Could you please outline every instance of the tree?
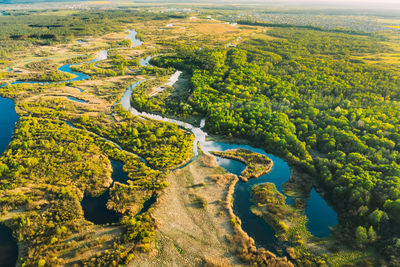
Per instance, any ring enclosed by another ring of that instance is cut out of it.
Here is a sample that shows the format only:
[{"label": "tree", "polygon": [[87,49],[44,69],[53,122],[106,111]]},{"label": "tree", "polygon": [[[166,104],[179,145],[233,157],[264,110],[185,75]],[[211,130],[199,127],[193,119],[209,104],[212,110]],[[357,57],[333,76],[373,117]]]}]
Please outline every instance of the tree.
[{"label": "tree", "polygon": [[366,243],[368,241],[368,237],[366,228],[362,226],[358,226],[356,229],[355,234],[356,241],[358,245],[362,245]]},{"label": "tree", "polygon": [[131,128],[131,135],[135,138],[139,136],[139,133],[137,129],[135,128]]},{"label": "tree", "polygon": [[38,267],[44,267],[46,265],[46,261],[44,259],[40,259],[38,262]]},{"label": "tree", "polygon": [[86,124],[89,120],[89,116],[87,114],[83,114],[80,119],[82,123]]},{"label": "tree", "polygon": [[371,242],[375,242],[377,239],[377,235],[375,231],[371,225],[368,231],[368,235],[369,239]]},{"label": "tree", "polygon": [[142,147],[142,143],[140,139],[136,139],[136,146],[140,148]]},{"label": "tree", "polygon": [[150,143],[154,143],[157,142],[157,137],[153,134],[151,135],[150,135],[149,139],[148,139]]},{"label": "tree", "polygon": [[172,144],[176,144],[178,141],[177,137],[174,135],[169,138],[169,143]]},{"label": "tree", "polygon": [[385,212],[378,209],[377,209],[373,211],[368,217],[372,225],[378,226],[382,219],[383,218],[384,220],[387,216]]}]

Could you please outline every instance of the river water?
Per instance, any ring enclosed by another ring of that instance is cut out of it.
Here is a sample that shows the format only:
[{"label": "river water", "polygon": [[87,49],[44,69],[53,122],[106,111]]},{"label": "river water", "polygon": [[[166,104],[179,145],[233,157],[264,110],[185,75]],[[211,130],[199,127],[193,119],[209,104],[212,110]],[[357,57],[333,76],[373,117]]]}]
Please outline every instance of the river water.
[{"label": "river water", "polygon": [[[222,151],[239,148],[247,149],[267,156],[273,160],[274,166],[270,172],[256,179],[251,180],[246,183],[239,181],[235,189],[234,196],[234,212],[242,220],[242,228],[255,240],[256,244],[265,248],[273,250],[277,244],[274,231],[270,225],[266,223],[263,219],[253,214],[249,209],[252,205],[250,192],[252,187],[256,184],[268,182],[274,183],[279,191],[282,192],[283,184],[289,180],[291,174],[289,165],[280,158],[266,152],[261,149],[247,145],[235,144],[231,144],[206,140],[207,133],[202,130],[206,122],[203,119],[199,128],[186,122],[164,117],[159,115],[144,112],[140,112],[131,105],[130,99],[133,91],[142,81],[135,83],[128,88],[119,102],[123,108],[135,115],[176,124],[192,132],[195,137],[193,145],[193,151],[195,155],[192,161],[198,156],[198,142],[203,152],[208,153],[211,151]],[[333,209],[326,203],[320,195],[313,190],[307,206],[306,213],[308,220],[307,226],[311,233],[318,237],[327,237],[330,233],[329,227],[334,227],[337,223],[337,216]],[[227,171],[236,174],[238,177],[245,167],[242,163],[229,159],[224,159],[217,157],[217,163]],[[142,45],[144,43],[136,39],[136,31],[132,30],[127,37],[132,40],[133,47]],[[168,86],[173,86],[179,78],[181,71],[176,71],[168,81]],[[152,57],[149,56],[139,61],[142,67],[151,66],[150,61]]]},{"label": "river water", "polygon": [[[100,224],[115,223],[119,221],[121,217],[121,215],[113,210],[107,209],[106,205],[109,199],[110,189],[107,189],[104,193],[99,196],[93,197],[86,193],[81,203],[84,214],[85,219],[92,222],[96,224]],[[112,176],[113,181],[122,183],[127,185],[128,177],[127,173],[123,171],[123,163],[114,160],[110,160],[113,169]]]},{"label": "river water", "polygon": [[[193,151],[196,155],[192,160],[198,156],[198,144],[205,153],[212,151],[222,151],[239,148],[247,149],[267,156],[273,160],[274,166],[270,172],[256,179],[250,180],[246,183],[239,181],[235,188],[234,197],[234,213],[242,220],[242,228],[255,240],[256,244],[268,249],[275,250],[277,244],[274,229],[261,218],[253,214],[249,209],[252,205],[250,192],[253,185],[269,182],[274,183],[279,191],[282,192],[283,184],[289,180],[291,174],[289,165],[280,158],[266,152],[261,149],[247,145],[235,144],[230,144],[206,140],[207,134],[200,128],[204,126],[205,122],[203,119],[199,128],[188,123],[154,114],[144,112],[140,112],[132,106],[130,100],[132,92],[142,81],[132,84],[124,94],[120,101],[121,106],[135,116],[140,116],[166,122],[174,123],[192,132],[195,137],[193,145]],[[329,227],[334,227],[337,223],[337,215],[334,211],[323,199],[320,195],[313,190],[307,204],[306,214],[308,218],[307,227],[312,234],[318,237],[327,237],[330,233]],[[245,167],[242,163],[229,159],[224,159],[217,157],[217,163],[227,171],[235,174],[239,176]],[[141,61],[143,67],[149,66],[151,57],[147,57],[145,60]],[[169,84],[171,87],[176,81]]]},{"label": "river water", "polygon": [[[0,98],[0,155],[4,152],[11,140],[13,132],[14,132],[15,124],[19,118],[15,110],[15,105],[13,100],[1,97]],[[0,266],[15,266],[17,260],[18,254],[18,248],[16,240],[13,238],[11,229],[5,226],[0,224]]]},{"label": "river water", "polygon": [[[130,100],[132,92],[140,82],[136,82],[127,89],[120,101],[123,108],[129,111],[134,115],[176,124],[192,132],[195,137],[193,148],[195,156],[192,161],[198,156],[198,143],[205,153],[212,151],[224,151],[229,149],[242,148],[266,155],[273,160],[274,164],[271,172],[256,179],[250,180],[246,183],[239,181],[234,191],[234,213],[242,220],[242,227],[255,241],[257,245],[268,249],[275,250],[277,243],[273,229],[262,219],[251,213],[250,208],[253,204],[250,195],[252,185],[268,182],[274,183],[279,191],[282,192],[282,186],[290,177],[290,169],[287,163],[281,159],[258,148],[246,145],[225,143],[206,140],[207,134],[201,128],[182,121],[163,117],[159,115],[144,112],[140,112],[131,106]],[[337,225],[337,215],[329,205],[313,190],[307,203],[306,214],[308,218],[307,228],[317,237],[325,237],[330,234],[329,227]],[[109,197],[109,188],[100,197],[85,195],[82,201],[82,205],[86,219],[97,224],[118,222],[120,215],[105,208]],[[15,107],[11,100],[0,98],[1,123],[0,144],[1,153],[10,141],[15,122],[19,118],[16,114],[12,116],[15,112]],[[217,163],[227,171],[239,176],[246,166],[238,161],[217,157]],[[4,235],[8,228],[0,226],[0,234],[0,253],[5,244],[15,248],[13,252],[17,255],[16,243],[11,234]],[[111,161],[113,168],[112,180],[126,183],[128,178],[122,170],[122,163]],[[84,80],[89,79],[88,75],[70,70],[71,64],[61,66],[58,70],[76,75],[73,79],[64,82]],[[144,43],[136,38],[137,32],[132,29],[127,36],[132,42],[132,47],[140,46]],[[88,63],[94,63],[108,58],[108,50],[101,50],[96,58]],[[181,74],[177,70],[171,77],[168,85],[173,86]],[[150,57],[140,60],[142,66],[150,66]],[[156,200],[154,195],[143,208],[147,209]],[[201,123],[202,128],[205,123],[204,119]],[[14,83],[27,83],[18,81]],[[10,237],[13,242],[9,243]],[[68,99],[75,101],[72,97]]]},{"label": "river water", "polygon": [[[86,194],[82,202],[86,209],[85,214],[85,218],[99,224],[114,222],[118,222],[120,218],[120,215],[105,208],[108,200],[108,190],[97,199],[87,195]],[[0,98],[0,154],[2,154],[10,142],[14,131],[15,125],[19,117],[15,110],[15,105],[13,100],[1,97]],[[18,248],[16,240],[13,238],[11,229],[5,226],[0,224],[0,267],[4,267],[15,266],[18,255]],[[90,79],[88,75],[78,72],[73,72],[70,66],[74,64],[67,64],[60,67],[58,70],[75,75],[72,79],[63,82],[63,83],[68,82],[85,80]],[[122,182],[127,177],[122,170],[122,163],[112,161],[113,169],[113,179]],[[88,63],[94,63],[108,58],[108,50],[103,50],[97,53],[97,57]],[[11,83],[14,84],[34,83],[45,84],[49,84],[52,82],[19,81]],[[82,103],[86,103],[88,102],[67,95],[68,99]],[[81,92],[84,90],[78,88]],[[0,86],[6,86],[4,84]]]}]

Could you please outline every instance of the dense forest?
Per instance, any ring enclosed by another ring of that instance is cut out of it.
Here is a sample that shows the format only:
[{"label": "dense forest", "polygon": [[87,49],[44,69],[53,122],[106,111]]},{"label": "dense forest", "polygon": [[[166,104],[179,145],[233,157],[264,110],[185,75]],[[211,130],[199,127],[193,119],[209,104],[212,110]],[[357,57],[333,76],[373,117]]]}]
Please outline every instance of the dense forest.
[{"label": "dense forest", "polygon": [[159,169],[172,169],[191,157],[192,153],[193,136],[185,132],[175,124],[159,123],[151,121],[132,118],[131,114],[123,110],[119,105],[117,108],[121,116],[125,116],[125,119],[115,123],[109,124],[104,117],[91,118],[85,115],[78,119],[74,125],[87,129],[118,143],[124,148],[140,155],[145,158],[148,163],[154,168]]},{"label": "dense forest", "polygon": [[49,14],[47,10],[5,11],[0,18],[0,57],[6,57],[16,50],[24,50],[30,47],[41,45],[49,45],[63,43],[70,41],[76,38],[92,36],[93,37],[107,33],[120,31],[124,29],[124,24],[139,21],[154,19],[158,20],[167,19],[174,16],[170,14],[154,14],[137,10],[127,9],[125,10],[112,10],[104,11],[94,10],[75,12],[71,15],[68,11],[64,14]]},{"label": "dense forest", "polygon": [[256,141],[269,151],[282,155],[290,162],[316,177],[315,184],[325,190],[327,199],[339,214],[339,230],[356,247],[374,245],[397,265],[400,252],[400,230],[397,226],[400,222],[400,191],[399,122],[400,116],[398,106],[400,81],[397,73],[389,67],[372,65],[354,59],[355,56],[378,53],[389,49],[376,37],[327,32],[298,28],[273,28],[262,36],[246,40],[236,48],[202,49],[189,45],[176,47],[176,54],[153,59],[153,64],[188,71],[191,75],[192,94],[188,99],[193,114],[207,117],[206,129],[211,133],[239,137]]},{"label": "dense forest", "polygon": [[[0,211],[1,219],[11,228],[22,250],[20,263],[29,266],[61,265],[106,266],[129,263],[138,253],[152,251],[157,226],[152,209],[144,209],[145,203],[168,186],[167,173],[192,159],[193,135],[176,125],[133,116],[117,103],[129,85],[142,80],[132,93],[132,105],[139,110],[170,116],[192,122],[206,117],[205,131],[214,135],[245,140],[285,159],[291,166],[305,175],[339,215],[339,224],[333,232],[335,241],[343,241],[356,250],[376,249],[393,266],[400,265],[400,147],[399,76],[393,65],[374,64],[364,59],[392,51],[384,35],[312,26],[271,24],[242,20],[235,25],[216,22],[210,15],[227,15],[227,10],[217,10],[196,14],[204,18],[197,24],[190,19],[185,26],[177,26],[183,36],[169,39],[168,24],[189,16],[185,13],[167,12],[148,12],[129,9],[69,11],[29,10],[2,11],[0,17],[0,64],[5,68],[0,77],[6,81],[54,81],[54,84],[8,84],[0,87],[0,96],[14,98],[19,118],[12,141],[0,158]],[[121,220],[116,224],[97,226],[85,220],[81,203],[83,195],[98,196],[109,191],[107,207],[119,214]],[[242,179],[254,178],[269,171],[273,163],[264,157],[215,153],[248,164]],[[284,206],[284,197],[279,197],[273,185],[254,187],[253,198],[255,203],[268,202],[270,196]],[[234,30],[229,37],[212,40],[206,34],[211,21],[217,25],[240,30],[241,38]],[[129,178],[126,183],[112,182],[110,160],[122,162]],[[74,77],[56,69],[64,63],[76,64],[70,69],[91,75],[88,81],[63,82]],[[139,48],[131,48],[131,41],[118,39],[127,28],[136,28],[145,44]],[[177,86],[165,86],[166,80],[176,70],[184,71]],[[108,58],[99,62],[89,62],[98,50],[108,48]],[[51,46],[65,49],[67,55],[52,54],[38,49]],[[140,67],[139,60],[157,54],[151,61],[153,66]],[[96,236],[105,229],[115,230],[113,237]],[[262,200],[261,190],[274,193]],[[205,211],[209,203],[203,200],[198,203]],[[122,34],[102,39],[104,35],[111,32]],[[101,45],[90,43],[91,38],[99,38]],[[85,258],[80,256],[89,251],[98,251]],[[234,39],[234,45],[220,45]],[[201,34],[194,35],[193,24]],[[86,40],[81,47],[77,39]]]}]

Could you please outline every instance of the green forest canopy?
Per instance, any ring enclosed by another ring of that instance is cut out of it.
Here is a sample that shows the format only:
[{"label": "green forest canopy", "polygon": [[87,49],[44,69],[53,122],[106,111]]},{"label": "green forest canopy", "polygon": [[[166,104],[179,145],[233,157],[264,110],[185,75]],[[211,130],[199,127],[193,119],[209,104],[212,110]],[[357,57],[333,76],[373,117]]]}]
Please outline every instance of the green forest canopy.
[{"label": "green forest canopy", "polygon": [[[388,67],[371,65],[351,58],[356,55],[373,54],[389,50],[375,37],[344,34],[294,28],[276,28],[268,31],[265,36],[247,40],[236,48],[201,49],[191,46],[177,47],[176,56],[164,56],[153,60],[155,65],[187,70],[192,74],[191,80],[193,92],[189,99],[194,114],[204,114],[207,118],[207,130],[212,133],[240,137],[257,141],[270,151],[277,151],[293,164],[316,176],[318,184],[326,190],[328,200],[339,214],[340,226],[344,234],[356,240],[359,247],[368,243],[379,244],[385,254],[400,255],[399,239],[400,235],[400,153],[400,112],[399,108],[400,92],[399,75]],[[378,234],[362,240],[358,238],[361,228]]]}]

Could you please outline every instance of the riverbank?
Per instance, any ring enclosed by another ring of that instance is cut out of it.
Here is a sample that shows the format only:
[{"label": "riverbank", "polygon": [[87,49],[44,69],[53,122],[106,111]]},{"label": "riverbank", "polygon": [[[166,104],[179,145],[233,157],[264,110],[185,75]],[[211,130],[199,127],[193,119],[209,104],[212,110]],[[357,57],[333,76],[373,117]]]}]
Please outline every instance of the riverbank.
[{"label": "riverbank", "polygon": [[[202,154],[189,165],[181,169],[177,169],[169,174],[167,178],[169,185],[160,195],[154,207],[154,217],[157,222],[158,229],[154,246],[157,256],[148,258],[148,255],[142,255],[137,257],[130,266],[199,266],[208,261],[224,265],[241,265],[239,259],[231,252],[225,236],[234,234],[232,227],[230,226],[229,217],[223,206],[223,201],[230,183],[237,178],[233,175],[224,173],[223,169],[216,164],[214,157]],[[210,177],[220,176],[222,179],[217,182]],[[199,199],[206,203],[204,207],[198,205]]]},{"label": "riverbank", "polygon": [[283,258],[279,258],[264,249],[257,249],[254,244],[254,240],[247,235],[240,226],[240,221],[233,212],[233,196],[238,179],[236,175],[227,173],[217,165],[215,157],[200,152],[199,157],[189,165],[170,173],[166,181],[171,185],[160,195],[154,208],[154,217],[158,224],[158,231],[154,245],[156,253],[155,257],[139,256],[130,266],[152,266],[156,265],[173,266],[201,266],[206,263],[212,266],[245,266],[259,259],[259,263],[284,264],[280,266],[292,266]]},{"label": "riverbank", "polygon": [[[287,255],[295,262],[301,266],[308,263],[321,264],[328,261],[332,262],[331,258],[340,258],[342,257],[334,254],[334,245],[339,240],[334,236],[322,239],[313,237],[310,233],[308,227],[308,223],[318,221],[322,214],[327,212],[318,210],[313,207],[309,218],[304,215],[309,203],[317,200],[313,199],[307,200],[313,187],[313,178],[298,168],[291,166],[289,174],[285,174],[286,169],[288,169],[287,163],[283,163],[281,159],[265,153],[262,149],[251,147],[252,143],[246,140],[235,139],[235,143],[230,142],[224,143],[213,141],[215,136],[207,138],[206,144],[214,144],[207,149],[217,148],[223,151],[216,154],[223,156],[227,151],[229,155],[234,148],[245,148],[250,149],[253,153],[267,155],[273,159],[274,165],[272,172],[257,179],[252,179],[245,183],[240,181],[235,190],[235,214],[245,221],[244,225],[246,232],[255,238],[260,243],[262,239],[263,246],[273,251],[282,252],[286,250]],[[250,198],[248,204],[246,199],[243,195],[250,195],[253,187],[269,185],[274,187],[274,196],[271,201],[281,196],[283,200],[272,207],[265,207],[265,205],[254,205]],[[239,176],[245,168],[238,166],[238,162],[244,162],[236,157],[227,158],[235,158],[236,163],[225,160],[219,160],[218,164],[224,167],[228,171],[234,173]],[[311,225],[312,229],[322,229],[327,233],[324,237],[329,236],[330,231],[326,223],[322,225]],[[269,240],[266,244],[263,236],[269,235],[268,228],[271,228],[271,235],[277,237],[276,241]],[[329,208],[324,200],[317,194],[319,198],[318,203],[321,207]],[[250,216],[255,216],[264,221],[264,225],[259,223],[253,224],[255,220]],[[249,215],[244,211],[250,208]],[[237,145],[243,143],[247,145]]]},{"label": "riverbank", "polygon": [[246,182],[250,179],[255,179],[271,171],[273,164],[272,160],[267,157],[268,156],[263,155],[244,149],[232,149],[234,150],[229,150],[221,152],[217,151],[211,151],[211,153],[217,156],[224,158],[236,160],[246,165],[245,170],[241,174],[239,178],[244,182]]},{"label": "riverbank", "polygon": [[[180,174],[178,169],[174,177],[179,182],[174,184],[173,190],[173,194],[182,195],[183,208],[188,210],[184,218],[193,222],[187,228],[185,240],[181,242],[181,238],[182,231],[178,228],[175,232],[171,233],[169,228],[171,223],[175,223],[176,218],[181,219],[182,213],[182,209],[171,205],[171,203],[175,203],[173,198],[159,203],[166,206],[165,212],[169,212],[179,210],[175,214],[174,218],[166,218],[164,221],[167,228],[157,233],[158,240],[162,240],[155,244],[156,252],[163,253],[171,248],[175,250],[171,252],[180,254],[177,256],[169,253],[164,264],[180,262],[176,265],[185,265],[194,258],[196,262],[219,263],[220,257],[223,264],[231,264],[230,261],[234,261],[235,253],[248,263],[253,262],[255,258],[260,259],[264,263],[280,262],[282,260],[275,257],[275,255],[263,249],[256,250],[255,241],[250,236],[257,240],[263,240],[258,242],[256,246],[262,246],[270,250],[270,247],[261,244],[269,244],[274,242],[274,231],[267,232],[270,227],[260,219],[261,223],[258,228],[254,227],[250,224],[247,224],[248,228],[246,230],[246,219],[251,218],[245,214],[240,214],[232,208],[234,198],[236,202],[246,202],[245,207],[240,209],[249,211],[250,205],[247,205],[248,194],[237,197],[245,186],[241,187],[241,183],[237,180],[236,176],[225,174],[213,174],[204,177],[197,177],[198,172],[202,173],[201,169],[192,168],[188,176],[181,177],[181,175],[186,175],[184,170]],[[96,99],[108,100],[108,105],[98,109],[103,112],[94,113],[94,107],[77,101],[78,97],[74,100],[69,99],[67,103],[85,107],[86,110],[74,110],[75,116],[68,115],[73,118],[63,118],[67,121],[82,122],[91,118],[87,126],[97,126],[88,130],[93,131],[102,136],[106,136],[111,139],[125,146],[126,149],[134,147],[143,147],[141,152],[160,150],[164,143],[172,144],[181,139],[168,135],[161,131],[157,133],[157,129],[169,130],[158,123],[151,124],[146,118],[129,117],[127,121],[110,121],[109,107],[111,106],[112,99],[117,100],[122,93],[122,90],[132,77],[124,76],[118,77],[103,77],[76,83],[79,87],[84,89],[83,95]],[[121,194],[115,194],[115,203],[119,203],[119,207],[127,208],[125,204],[121,205],[123,199],[131,199],[133,202],[138,196],[135,185],[130,186],[120,186],[114,192],[124,192]],[[277,172],[272,178],[276,179],[278,184],[279,190],[282,191],[282,181],[287,181],[290,171],[288,165],[280,159],[273,157],[274,161],[278,162]],[[185,129],[189,129],[195,134],[202,134],[207,135],[202,130],[194,126],[181,121],[170,121]],[[176,160],[182,153],[182,149],[173,151],[172,149],[168,148],[162,151],[171,155],[169,159]],[[216,198],[220,192],[214,188],[214,184],[222,183],[227,191],[226,195]],[[212,217],[216,214],[222,217],[224,213],[228,213],[227,218],[220,222],[226,226],[219,230],[219,220]],[[220,147],[223,150],[227,150],[225,144],[214,142],[203,142],[208,146]],[[157,256],[153,259],[144,260],[146,262],[159,263]],[[157,163],[158,154],[155,153],[149,156]],[[149,113],[154,120],[161,120],[159,117]],[[168,169],[173,169],[182,162],[169,166]],[[249,148],[255,151],[265,154],[261,149]],[[135,210],[131,214],[137,214],[137,207],[133,207],[129,210]],[[100,68],[105,68],[109,65],[103,64],[99,64]],[[243,226],[236,216],[238,216],[243,219]],[[191,155],[181,161],[188,162]],[[165,241],[165,245],[160,248],[159,243]],[[228,252],[234,256],[225,258]],[[262,177],[257,183],[265,182]],[[141,141],[129,143],[129,140],[135,140]],[[197,246],[191,239],[197,239]],[[80,114],[90,114],[90,116],[80,116]],[[214,261],[214,255],[217,255],[217,261]],[[216,254],[214,247],[217,247],[218,253]],[[175,181],[171,178],[170,185]],[[139,51],[128,53],[132,55]],[[257,229],[251,233],[251,228]],[[60,107],[65,108],[64,102]],[[170,127],[174,130],[178,130],[178,128]],[[212,168],[220,169],[216,165]],[[214,203],[217,208],[212,208]],[[177,207],[182,206],[178,202]],[[109,94],[102,94],[107,91]],[[162,121],[166,122],[168,120],[164,119]],[[142,144],[144,140],[147,144]],[[150,146],[145,146],[148,144],[153,144]],[[188,181],[189,177],[193,181]],[[161,217],[160,222],[164,222]],[[228,234],[223,234],[226,230]],[[144,176],[148,177],[147,172]],[[143,234],[148,231],[142,231]],[[186,254],[182,256],[185,250]],[[120,86],[122,82],[124,86]],[[182,166],[185,168],[190,166]],[[195,234],[191,234],[192,230]],[[115,109],[114,112],[119,111]],[[227,248],[229,251],[225,252]]]}]

